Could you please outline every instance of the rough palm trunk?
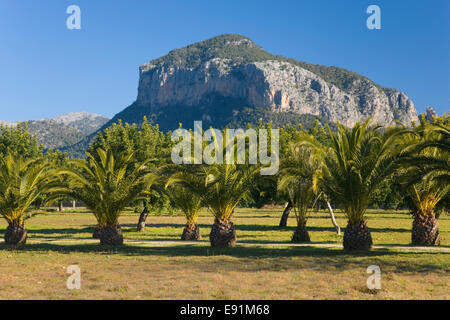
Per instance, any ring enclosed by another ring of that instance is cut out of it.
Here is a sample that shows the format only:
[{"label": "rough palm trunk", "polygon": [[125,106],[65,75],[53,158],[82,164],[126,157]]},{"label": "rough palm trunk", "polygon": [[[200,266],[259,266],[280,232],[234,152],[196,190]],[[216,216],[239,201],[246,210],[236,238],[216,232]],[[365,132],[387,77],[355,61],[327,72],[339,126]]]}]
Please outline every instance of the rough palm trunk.
[{"label": "rough palm trunk", "polygon": [[181,238],[181,240],[187,241],[191,241],[200,240],[201,238],[200,230],[198,225],[195,223],[187,223],[183,231]]},{"label": "rough palm trunk", "polygon": [[115,246],[122,245],[123,243],[123,236],[122,234],[120,225],[115,225],[117,226],[106,226],[102,228],[100,235],[100,244],[103,245],[108,245]]},{"label": "rough palm trunk", "polygon": [[371,234],[369,229],[365,223],[351,224],[349,223],[346,228],[344,232],[343,243],[345,250],[370,250],[373,244]]},{"label": "rough palm trunk", "polygon": [[292,237],[292,242],[298,242],[302,243],[307,242],[311,242],[309,234],[306,227],[306,222],[304,223],[299,223]]},{"label": "rough palm trunk", "polygon": [[438,246],[440,243],[440,237],[438,225],[438,221],[435,217],[433,213],[424,215],[422,214],[415,214],[413,223],[412,232],[412,244],[417,245]]},{"label": "rough palm trunk", "polygon": [[27,239],[27,229],[25,228],[23,223],[17,222],[12,222],[14,223],[10,223],[5,231],[4,238],[6,244],[11,245],[16,245],[25,244]]},{"label": "rough palm trunk", "polygon": [[282,227],[286,227],[289,215],[293,208],[293,205],[290,199],[286,205],[281,218],[279,226]]},{"label": "rough palm trunk", "polygon": [[95,239],[100,239],[100,234],[103,227],[102,225],[96,225],[96,226],[93,233],[92,237]]},{"label": "rough palm trunk", "polygon": [[62,201],[58,201],[58,210],[59,212],[63,212],[64,211],[63,202]]},{"label": "rough palm trunk", "polygon": [[148,208],[146,204],[143,204],[142,212],[141,212],[138,223],[137,228],[137,232],[145,232],[146,220],[149,214],[149,212]]},{"label": "rough palm trunk", "polygon": [[212,227],[210,235],[210,242],[212,247],[230,247],[235,246],[236,242],[236,233],[234,225],[230,220],[220,220],[216,219]]}]

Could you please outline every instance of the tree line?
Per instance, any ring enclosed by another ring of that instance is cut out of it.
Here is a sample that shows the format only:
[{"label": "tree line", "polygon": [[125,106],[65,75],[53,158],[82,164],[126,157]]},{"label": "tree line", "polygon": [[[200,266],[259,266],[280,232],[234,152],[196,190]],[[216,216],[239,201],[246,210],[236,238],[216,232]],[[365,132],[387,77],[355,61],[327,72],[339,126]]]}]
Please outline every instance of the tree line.
[{"label": "tree line", "polygon": [[[441,212],[449,208],[449,167],[450,130],[448,115],[428,121],[423,117],[410,128],[400,124],[387,128],[371,125],[370,120],[348,128],[338,124],[336,128],[322,127],[317,120],[315,125],[307,130],[301,126],[287,125],[280,128],[280,171],[275,176],[260,176],[261,165],[242,164],[182,165],[173,164],[170,156],[174,143],[169,132],[165,133],[145,119],[141,125],[116,123],[97,135],[87,150],[85,159],[71,159],[59,151],[48,150],[46,153],[24,126],[10,127],[2,126],[0,138],[0,213],[8,223],[4,237],[7,244],[24,244],[27,238],[25,220],[43,212],[40,208],[65,199],[81,201],[98,220],[92,237],[100,239],[101,245],[119,245],[124,242],[118,219],[127,207],[141,207],[137,230],[143,232],[147,217],[152,211],[177,209],[186,216],[186,225],[181,236],[182,240],[196,240],[202,237],[196,222],[201,209],[206,207],[215,219],[209,237],[211,245],[215,247],[234,246],[237,238],[233,218],[238,206],[261,207],[268,204],[285,204],[285,209],[280,225],[285,225],[288,213],[294,211],[297,227],[291,239],[295,242],[310,242],[307,224],[309,216],[320,206],[328,208],[333,222],[340,233],[333,214],[333,207],[342,210],[347,220],[343,241],[345,250],[369,250],[372,246],[372,238],[366,219],[367,209],[371,206],[387,208],[408,208],[413,218],[412,243],[420,245],[439,245],[438,217]],[[270,129],[273,124],[260,121],[256,129]]]}]

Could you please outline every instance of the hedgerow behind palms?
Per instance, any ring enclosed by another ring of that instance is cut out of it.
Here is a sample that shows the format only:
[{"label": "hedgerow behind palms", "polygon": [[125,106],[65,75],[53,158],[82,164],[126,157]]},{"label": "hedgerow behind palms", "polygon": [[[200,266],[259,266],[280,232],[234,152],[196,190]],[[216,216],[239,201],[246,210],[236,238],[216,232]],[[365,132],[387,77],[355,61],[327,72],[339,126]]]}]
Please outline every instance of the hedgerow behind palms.
[{"label": "hedgerow behind palms", "polygon": [[69,161],[68,167],[59,171],[60,174],[66,174],[69,178],[69,183],[51,191],[53,199],[64,195],[76,199],[84,203],[92,212],[101,226],[100,239],[101,244],[110,245],[116,245],[124,243],[118,219],[124,209],[139,200],[145,199],[149,194],[150,189],[157,176],[149,170],[146,162],[138,163],[134,161],[133,153],[119,152],[114,154],[112,150],[105,150],[98,148],[96,157],[89,153],[87,160],[76,159]]},{"label": "hedgerow behind palms", "polygon": [[4,237],[6,244],[25,244],[27,237],[27,231],[24,225],[24,221],[38,212],[30,210],[31,205],[45,192],[52,181],[53,175],[43,159],[25,160],[20,156],[14,156],[10,154],[0,159],[0,213],[8,224]]}]

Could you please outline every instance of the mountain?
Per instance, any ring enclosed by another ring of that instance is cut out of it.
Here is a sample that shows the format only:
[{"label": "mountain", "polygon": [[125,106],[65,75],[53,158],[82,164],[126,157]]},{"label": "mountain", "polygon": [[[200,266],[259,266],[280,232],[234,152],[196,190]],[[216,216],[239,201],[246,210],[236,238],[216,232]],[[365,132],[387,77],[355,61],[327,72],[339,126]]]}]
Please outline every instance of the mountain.
[{"label": "mountain", "polygon": [[158,124],[164,130],[176,129],[180,122],[187,127],[191,127],[194,120],[203,120],[205,126],[222,127],[231,123],[237,118],[245,120],[246,115],[254,118],[249,110],[264,114],[267,120],[277,118],[281,112],[286,120],[292,115],[311,115],[324,122],[339,122],[348,126],[371,117],[377,124],[386,125],[399,121],[409,125],[412,121],[417,120],[417,114],[413,103],[405,94],[394,89],[384,88],[363,76],[341,68],[309,64],[269,53],[242,35],[226,34],[171,51],[165,56],[154,60],[141,66],[137,100],[130,106],[114,117],[107,125],[116,122],[121,118],[125,122],[141,122],[144,115]]},{"label": "mountain", "polygon": [[[84,112],[78,113],[70,113],[51,119],[32,120],[26,121],[26,125],[29,132],[37,137],[38,142],[48,149],[55,149],[70,145],[74,145],[102,127],[109,119],[96,114]],[[3,121],[3,125],[15,126],[19,124],[19,122],[9,122]],[[25,125],[25,123],[20,123],[20,125]]]},{"label": "mountain", "polygon": [[[371,117],[377,124],[386,125],[399,121],[408,125],[418,117],[413,103],[405,94],[394,89],[384,88],[363,76],[342,68],[311,64],[269,53],[245,36],[233,34],[225,34],[179,49],[173,50],[166,55],[141,66],[137,99],[134,103],[116,115],[100,129],[100,131],[119,120],[130,123],[140,123],[145,115],[150,121],[158,124],[163,131],[177,129],[181,122],[185,128],[192,128],[194,120],[202,120],[204,128],[211,126],[218,128],[226,126],[243,127],[248,123],[256,124],[260,118],[265,122],[272,121],[275,126],[301,123],[306,127],[312,126],[317,119],[323,124],[334,124],[338,122],[348,126]],[[82,156],[92,136],[89,136],[78,143],[63,149],[73,155]]]}]

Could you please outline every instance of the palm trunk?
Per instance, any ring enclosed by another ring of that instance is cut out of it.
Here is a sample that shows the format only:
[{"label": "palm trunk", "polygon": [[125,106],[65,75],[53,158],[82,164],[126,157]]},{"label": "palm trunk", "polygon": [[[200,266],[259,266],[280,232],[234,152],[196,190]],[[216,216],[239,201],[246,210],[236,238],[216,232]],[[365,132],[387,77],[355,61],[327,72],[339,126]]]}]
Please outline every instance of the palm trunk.
[{"label": "palm trunk", "polygon": [[345,250],[370,250],[373,244],[371,234],[369,229],[365,223],[350,224],[349,222],[344,232],[343,243]]},{"label": "palm trunk", "polygon": [[140,215],[137,227],[137,231],[140,232],[145,232],[146,220],[149,214],[148,206],[146,201],[143,201],[141,214]]},{"label": "palm trunk", "polygon": [[16,221],[9,224],[5,232],[4,237],[5,243],[9,245],[16,245],[25,244],[27,239],[27,230],[24,226],[24,224],[25,223]]},{"label": "palm trunk", "polygon": [[340,235],[341,235],[341,232],[340,227],[337,223],[335,218],[333,210],[330,203],[329,202],[327,196],[324,197],[326,202],[329,213],[331,217],[332,223],[336,229],[337,234]]},{"label": "palm trunk", "polygon": [[62,201],[58,201],[58,210],[59,212],[63,212],[64,210],[63,204]]},{"label": "palm trunk", "polygon": [[193,241],[200,240],[201,238],[200,230],[198,225],[195,223],[187,223],[183,231],[181,238],[181,240],[186,241]]},{"label": "palm trunk", "polygon": [[438,221],[435,217],[433,213],[427,214],[426,215],[417,213],[414,216],[412,231],[412,244],[416,245],[437,246],[440,244],[440,237],[438,225]]},{"label": "palm trunk", "polygon": [[103,229],[103,226],[99,224],[95,227],[92,237],[95,239],[100,239],[101,230]]},{"label": "palm trunk", "polygon": [[100,244],[103,245],[107,245],[114,246],[123,245],[123,236],[122,234],[120,225],[115,225],[117,226],[106,226],[102,228],[100,235]]},{"label": "palm trunk", "polygon": [[292,242],[301,243],[307,243],[311,242],[309,234],[306,227],[306,222],[302,223],[299,223],[292,237]]},{"label": "palm trunk", "polygon": [[231,247],[235,246],[236,242],[236,233],[234,225],[230,220],[220,220],[216,219],[212,227],[210,235],[210,242],[212,247]]},{"label": "palm trunk", "polygon": [[293,205],[290,199],[286,205],[281,218],[279,225],[281,227],[286,227],[289,215],[293,208]]}]

